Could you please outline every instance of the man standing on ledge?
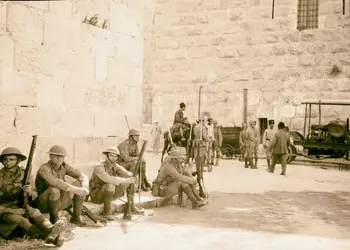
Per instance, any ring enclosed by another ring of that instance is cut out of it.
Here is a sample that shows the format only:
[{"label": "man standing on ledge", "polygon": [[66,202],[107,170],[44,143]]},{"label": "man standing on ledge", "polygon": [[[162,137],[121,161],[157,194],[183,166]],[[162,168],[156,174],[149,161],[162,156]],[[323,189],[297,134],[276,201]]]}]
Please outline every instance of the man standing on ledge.
[{"label": "man standing on ledge", "polygon": [[[140,136],[140,132],[136,129],[132,129],[131,128],[128,134],[129,138],[122,142],[118,147],[120,154],[119,160],[116,162],[130,172],[135,173],[136,164],[139,156],[140,155],[140,151],[138,145],[139,138]],[[148,182],[146,175],[146,163],[144,159],[143,158],[140,165],[142,178],[141,183],[141,189],[146,192],[150,191],[151,186]]]},{"label": "man standing on ledge", "polygon": [[[52,223],[56,223],[58,216],[60,210],[64,210],[70,207],[73,202],[73,214],[71,220],[72,223],[82,227],[88,225],[81,215],[85,196],[89,194],[89,180],[87,176],[64,161],[66,154],[67,154],[65,148],[59,145],[55,145],[48,152],[50,159],[48,162],[40,166],[36,178],[36,188],[39,195],[37,207],[42,213],[50,212],[50,219]],[[65,176],[67,175],[77,180],[71,184],[65,181]]]},{"label": "man standing on ledge", "polygon": [[[179,110],[175,112],[173,125],[176,127],[179,127],[181,138],[182,141],[186,140],[185,139],[183,133],[183,128],[185,125],[185,121],[186,123],[187,119],[188,118],[184,117],[184,112],[186,108],[186,106],[184,102],[180,103],[180,108]],[[176,130],[175,128],[174,130]]]}]

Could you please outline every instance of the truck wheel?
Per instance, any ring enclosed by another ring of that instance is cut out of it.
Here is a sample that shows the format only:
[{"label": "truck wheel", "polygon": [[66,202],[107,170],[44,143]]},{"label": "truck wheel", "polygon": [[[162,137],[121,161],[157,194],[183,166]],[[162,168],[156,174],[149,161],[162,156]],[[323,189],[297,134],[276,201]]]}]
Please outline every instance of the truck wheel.
[{"label": "truck wheel", "polygon": [[290,147],[288,149],[288,153],[287,164],[288,164],[295,160],[297,155],[297,151],[294,145],[290,145]]}]

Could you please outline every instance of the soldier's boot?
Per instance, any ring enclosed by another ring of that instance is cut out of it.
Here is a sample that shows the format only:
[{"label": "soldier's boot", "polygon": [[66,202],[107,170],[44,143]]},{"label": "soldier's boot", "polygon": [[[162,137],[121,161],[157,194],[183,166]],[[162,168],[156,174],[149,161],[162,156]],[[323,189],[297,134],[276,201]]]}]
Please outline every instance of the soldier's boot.
[{"label": "soldier's boot", "polygon": [[59,198],[58,200],[49,200],[48,203],[48,207],[50,215],[50,220],[52,224],[54,224],[58,221],[59,215],[59,211],[61,206],[61,202]]},{"label": "soldier's boot", "polygon": [[215,158],[213,154],[211,157],[210,165],[214,165],[214,158]]},{"label": "soldier's boot", "polygon": [[255,158],[255,160],[254,169],[258,169],[257,165],[258,159],[259,158]]},{"label": "soldier's boot", "polygon": [[183,191],[192,202],[192,208],[195,209],[199,208],[206,205],[205,202],[197,200],[197,199],[194,194],[194,193],[190,187],[189,185],[183,187]]},{"label": "soldier's boot", "polygon": [[267,159],[267,166],[268,166],[267,170],[270,170],[270,159]]},{"label": "soldier's boot", "polygon": [[219,158],[216,158],[215,166],[219,166]]},{"label": "soldier's boot", "polygon": [[61,236],[62,233],[66,230],[67,226],[67,219],[64,217],[60,217],[57,221],[56,223],[52,224],[49,219],[42,215],[38,209],[35,209],[29,206],[27,208],[29,215],[35,223],[44,233],[45,234],[41,235],[41,239],[45,240],[45,243],[49,244],[53,244],[58,247],[62,246],[64,242],[64,240]]},{"label": "soldier's boot", "polygon": [[142,170],[142,179],[143,177],[142,184],[142,190],[145,192],[149,192],[151,190],[151,186],[147,179],[146,175],[146,171],[145,166],[143,166],[141,172]]},{"label": "soldier's boot", "polygon": [[87,226],[87,222],[84,219],[81,214],[82,212],[83,202],[85,197],[81,197],[76,195],[74,195],[73,202],[73,214],[70,222],[80,227],[84,227]]},{"label": "soldier's boot", "polygon": [[248,158],[244,158],[245,164],[245,168],[249,168],[248,163]]},{"label": "soldier's boot", "polygon": [[179,132],[180,130],[181,140],[183,141],[187,140],[185,139],[183,133],[183,129],[180,125]]},{"label": "soldier's boot", "polygon": [[253,158],[249,158],[249,165],[252,170],[254,167],[253,162]]},{"label": "soldier's boot", "polygon": [[143,215],[145,213],[144,209],[140,208],[139,209],[136,205],[135,207],[135,195],[134,188],[132,188],[130,201],[131,205],[131,210],[133,214]]},{"label": "soldier's boot", "polygon": [[110,221],[112,221],[116,218],[112,215],[111,210],[111,204],[113,199],[114,193],[115,192],[110,192],[106,191],[104,194],[104,204],[102,216],[107,220]]}]

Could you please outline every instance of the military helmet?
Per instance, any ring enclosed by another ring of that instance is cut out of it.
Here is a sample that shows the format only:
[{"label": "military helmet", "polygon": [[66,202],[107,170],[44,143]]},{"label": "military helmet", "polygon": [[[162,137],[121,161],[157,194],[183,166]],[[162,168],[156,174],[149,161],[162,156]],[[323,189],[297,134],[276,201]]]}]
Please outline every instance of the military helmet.
[{"label": "military helmet", "polygon": [[270,120],[269,119],[268,124],[274,124],[274,120]]},{"label": "military helmet", "polygon": [[22,152],[18,149],[13,147],[9,147],[5,149],[4,149],[1,154],[0,157],[0,162],[3,162],[4,156],[9,155],[15,155],[19,157],[20,161],[23,161],[27,159],[27,157],[21,153]]},{"label": "military helmet", "polygon": [[169,156],[167,157],[174,158],[186,158],[186,149],[183,147],[177,147],[175,148],[169,152]]},{"label": "military helmet", "polygon": [[51,147],[48,153],[48,154],[53,155],[66,156],[67,154],[67,153],[64,147],[59,145],[55,145]]},{"label": "military helmet", "polygon": [[108,155],[106,154],[111,153],[115,154],[120,155],[120,152],[118,148],[116,147],[110,147],[108,148],[102,152],[103,154]]},{"label": "military helmet", "polygon": [[136,135],[140,135],[140,131],[136,129],[132,128],[131,130],[130,128],[128,135],[131,136]]}]

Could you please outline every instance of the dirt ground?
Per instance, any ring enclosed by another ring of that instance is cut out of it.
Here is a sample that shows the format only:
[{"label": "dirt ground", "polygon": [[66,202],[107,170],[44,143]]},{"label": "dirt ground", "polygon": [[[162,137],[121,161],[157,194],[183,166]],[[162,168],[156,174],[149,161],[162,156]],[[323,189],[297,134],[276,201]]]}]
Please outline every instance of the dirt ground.
[{"label": "dirt ground", "polygon": [[[350,249],[350,172],[339,171],[335,169],[322,169],[317,167],[297,165],[288,165],[287,176],[279,176],[279,166],[274,174],[267,173],[265,160],[260,160],[258,170],[244,169],[242,163],[235,160],[225,160],[210,173],[205,173],[205,179],[206,187],[210,194],[209,205],[199,210],[192,210],[189,203],[185,208],[174,206],[159,208],[147,212],[147,216],[136,218],[134,222],[126,223],[118,220],[103,228],[76,228],[73,232],[72,240],[67,241],[61,249],[129,249],[203,249],[243,249],[247,250],[262,249],[306,249],[324,250],[339,249]],[[49,249],[38,242],[11,242],[11,244],[0,244],[0,249]],[[156,174],[159,164],[159,158],[148,154],[147,158],[148,166],[148,176],[151,180]]]}]

